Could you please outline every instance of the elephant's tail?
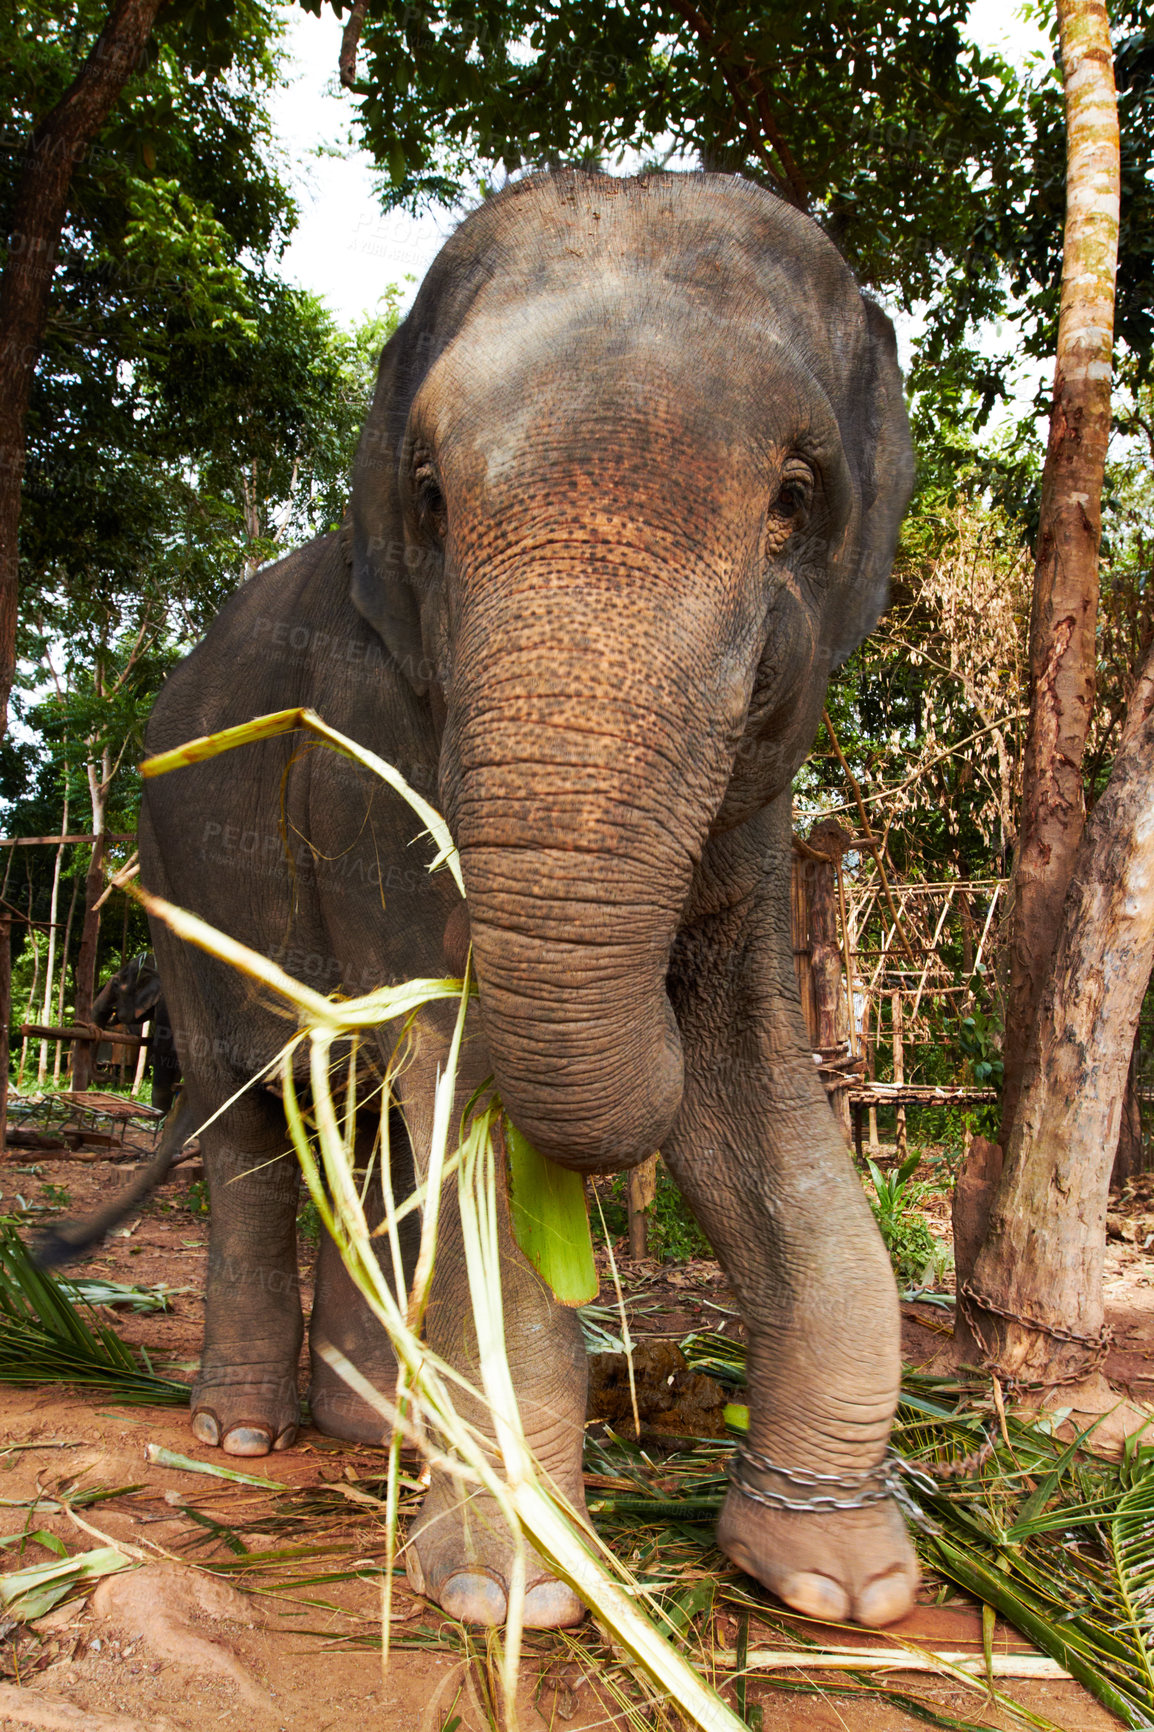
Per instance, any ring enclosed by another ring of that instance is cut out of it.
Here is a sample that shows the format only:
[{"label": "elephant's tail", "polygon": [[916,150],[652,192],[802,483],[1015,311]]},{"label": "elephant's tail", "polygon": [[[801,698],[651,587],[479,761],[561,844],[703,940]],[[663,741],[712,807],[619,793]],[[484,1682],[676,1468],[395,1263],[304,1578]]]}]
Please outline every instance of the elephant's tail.
[{"label": "elephant's tail", "polygon": [[169,1115],[152,1159],[105,1207],[82,1219],[58,1222],[46,1231],[35,1250],[35,1262],[41,1268],[58,1267],[85,1255],[97,1246],[109,1231],[145,1202],[165,1180],[173,1167],[195,1152],[195,1146],[186,1148],[196,1118],[186,1095],[182,1093],[174,1110]]}]

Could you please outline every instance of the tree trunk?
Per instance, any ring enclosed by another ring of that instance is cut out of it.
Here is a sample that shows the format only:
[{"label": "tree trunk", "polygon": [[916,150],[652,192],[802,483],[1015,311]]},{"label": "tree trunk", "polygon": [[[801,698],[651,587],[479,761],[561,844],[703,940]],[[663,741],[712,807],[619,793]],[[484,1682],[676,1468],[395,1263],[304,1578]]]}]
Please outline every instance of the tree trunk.
[{"label": "tree trunk", "polygon": [[647,1256],[647,1211],[655,1201],[657,1185],[657,1166],[658,1156],[655,1154],[640,1163],[629,1172],[627,1183],[629,1252],[631,1258],[639,1259]]},{"label": "tree trunk", "polygon": [[37,124],[28,143],[16,191],[6,264],[0,279],[0,629],[0,736],[6,727],[7,704],[14,676],[19,568],[18,532],[22,483],[26,459],[26,419],[48,311],[48,304],[74,167],[105,122],[126,81],[141,61],[161,0],[119,0],[75,81],[57,105]]},{"label": "tree trunk", "polygon": [[1110,423],[1110,390],[1120,191],[1119,128],[1108,17],[1102,0],[1058,0],[1058,21],[1065,91],[1067,134],[1066,212],[1055,384],[1041,502],[1030,641],[1030,712],[1025,758],[1006,1024],[1002,1138],[1005,1147],[1012,1131],[1037,1009],[1047,979],[1060,915],[1084,823],[1082,760],[1093,707],[1101,493]]},{"label": "tree trunk", "polygon": [[[835,820],[829,819],[814,825],[806,842],[810,852],[806,860],[805,879],[809,929],[808,938],[817,1051],[829,1062],[842,1056],[838,1025],[844,1012],[842,946],[839,932],[837,872],[841,857],[852,839]],[[831,1105],[848,1137],[850,1112],[846,1087],[838,1086],[831,1092]]]},{"label": "tree trunk", "polygon": [[[85,885],[85,912],[75,974],[74,1019],[77,1024],[91,1022],[101,913],[96,906],[104,890],[104,873],[105,837],[99,833],[94,842]],[[92,1041],[77,1041],[73,1048],[71,1087],[77,1091],[89,1088],[93,1071],[94,1049]]]},{"label": "tree trunk", "polygon": [[[34,1011],[39,981],[40,956],[39,941],[35,926],[31,922],[32,893],[30,888],[29,902],[28,929],[33,952],[33,971],[26,1016],[26,1022],[31,1023],[34,1017]],[[28,1036],[23,1036],[18,1069],[17,1090],[22,1089],[28,1050]]]},{"label": "tree trunk", "polygon": [[1154,961],[1154,648],[1139,677],[1108,786],[1087,823],[1060,918],[1052,962],[1023,1072],[1021,1093],[984,1244],[977,1256],[967,1310],[971,1326],[999,1375],[1012,1384],[1043,1386],[1089,1374],[1101,1363],[1105,1222],[1111,1166],[1137,1022]]}]

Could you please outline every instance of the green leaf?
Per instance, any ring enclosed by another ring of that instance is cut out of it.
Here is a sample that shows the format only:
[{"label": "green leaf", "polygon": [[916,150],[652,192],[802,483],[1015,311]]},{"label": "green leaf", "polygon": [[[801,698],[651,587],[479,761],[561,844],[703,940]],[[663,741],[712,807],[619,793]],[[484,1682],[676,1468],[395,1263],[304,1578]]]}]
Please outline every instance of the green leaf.
[{"label": "green leaf", "polygon": [[506,1116],[503,1123],[507,1150],[513,1234],[522,1251],[562,1304],[576,1307],[589,1303],[598,1296],[599,1284],[593,1253],[583,1176],[541,1156]]},{"label": "green leaf", "polygon": [[10,1616],[23,1621],[31,1621],[45,1614],[80,1586],[109,1574],[136,1567],[126,1555],[113,1547],[103,1547],[49,1564],[36,1565],[0,1576],[0,1604]]}]

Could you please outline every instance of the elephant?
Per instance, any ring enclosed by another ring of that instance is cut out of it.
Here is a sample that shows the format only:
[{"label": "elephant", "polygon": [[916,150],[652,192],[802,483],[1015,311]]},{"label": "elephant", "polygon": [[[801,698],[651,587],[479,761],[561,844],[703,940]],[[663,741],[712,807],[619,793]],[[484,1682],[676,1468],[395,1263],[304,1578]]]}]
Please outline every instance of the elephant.
[{"label": "elephant", "polygon": [[[445,872],[428,873],[410,808],[350,760],[290,734],[147,781],[140,836],[143,883],[331,993],[474,969],[480,998],[462,1060],[461,1102],[490,1075],[513,1123],[546,1156],[585,1175],[627,1169],[659,1149],[727,1273],[748,1333],[750,1430],[736,1457],[717,1535],[729,1557],[802,1613],[881,1626],[907,1612],[918,1573],[884,1460],[899,1387],[899,1306],[892,1270],[816,1070],[800,1014],[788,915],[791,782],[815,738],[828,678],[878,619],[914,469],[893,329],[814,221],[751,182],[712,173],[623,178],[568,169],[518,180],[477,207],[448,239],[381,359],[342,527],[255,573],[160,693],[146,742],[154,754],[260,714],[304,705],[390,762],[443,812],[459,852],[467,902]],[[294,1243],[298,1180],[276,1089],[249,1081],[275,1060],[290,1026],[262,990],[152,923],[193,1115],[200,1123],[212,1207],[204,1351],[191,1399],[194,1436],[241,1457],[292,1446],[303,1323]],[[586,1369],[579,1327],[518,1250],[505,1221],[503,1299],[509,1357],[526,1434],[543,1469],[579,1512]],[[506,1618],[510,1540],[493,1508],[435,1470],[405,1548],[411,1583],[455,1617],[492,1626]],[[382,1391],[396,1376],[390,1349],[323,1237],[310,1326],[312,1422],[334,1436],[380,1442],[383,1421],[338,1379],[317,1347],[332,1342]],[[393,1186],[411,1187],[429,1148],[432,1091],[453,1023],[445,1005],[421,1012],[397,1087]],[[477,1365],[458,1230],[447,1202],[426,1326],[429,1343],[466,1374]],[[569,1625],[583,1615],[575,1592],[535,1559],[524,1604],[528,1627]],[[358,1129],[358,1161],[371,1165],[374,1113]]]},{"label": "elephant", "polygon": [[119,1026],[138,1035],[146,1021],[151,1022],[148,1063],[152,1081],[151,1094],[153,1106],[166,1114],[170,1111],[180,1078],[180,1066],[173,1041],[169,1015],[153,953],[142,952],[133,957],[103,984],[93,1001],[92,1018],[101,1027]]}]

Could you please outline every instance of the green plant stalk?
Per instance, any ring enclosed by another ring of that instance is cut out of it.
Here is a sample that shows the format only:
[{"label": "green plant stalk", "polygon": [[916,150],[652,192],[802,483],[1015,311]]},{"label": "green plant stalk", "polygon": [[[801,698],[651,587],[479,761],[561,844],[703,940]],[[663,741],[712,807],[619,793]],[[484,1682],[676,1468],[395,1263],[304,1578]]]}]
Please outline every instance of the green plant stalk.
[{"label": "green plant stalk", "polygon": [[[313,1027],[327,1025],[345,1032],[378,1026],[381,1021],[415,1010],[435,997],[454,998],[468,991],[468,964],[464,981],[414,981],[335,1004],[295,980],[268,959],[220,933],[195,916],[136,886],[125,885],[152,915],[167,922],[178,935],[226,961],[290,1000]],[[447,866],[463,898],[466,894],[459,859],[446,822],[392,765],[326,723],[310,708],[294,708],[266,715],[185,744],[146,760],[139,768],[146,779],[203,761],[234,749],[302,729],[316,734],[327,746],[363,765],[400,794],[425,824],[438,852],[427,870]],[[593,1262],[586,1207],[582,1225],[568,1173],[539,1156],[523,1138],[522,1145],[542,1172],[531,1200],[536,1204],[533,1246],[521,1246],[564,1304],[585,1302],[562,1297],[575,1283],[589,1282]],[[584,1274],[577,1278],[574,1260],[581,1258],[582,1232],[589,1245]],[[439,1195],[431,1184],[428,1195]]]},{"label": "green plant stalk", "polygon": [[[296,1008],[307,1031],[313,1118],[320,1164],[296,1092],[291,1054],[303,1036],[290,1040],[281,1056],[286,1119],[317,1213],[334,1238],[351,1277],[392,1340],[400,1371],[400,1404],[387,1401],[337,1351],[318,1343],[319,1352],[395,1429],[411,1437],[439,1467],[491,1494],[514,1539],[514,1557],[508,1589],[508,1623],[500,1670],[505,1710],[511,1726],[516,1724],[515,1693],[525,1593],[525,1535],[615,1633],[662,1689],[707,1732],[739,1732],[741,1724],[641,1612],[612,1572],[627,1576],[610,1552],[543,1488],[523,1433],[504,1344],[493,1125],[500,1109],[495,1101],[473,1118],[457,1152],[457,1178],[467,1265],[485,1388],[504,1474],[497,1469],[490,1440],[454,1411],[450,1387],[473,1391],[465,1378],[429,1350],[415,1333],[431,1279],[441,1187],[450,1164],[446,1155],[459,1049],[469,993],[466,982],[416,981],[337,1003],[310,991],[268,960],[161,899],[142,892],[139,899],[183,938],[254,977]],[[344,1137],[330,1087],[333,1042],[451,996],[460,1000],[450,1064],[436,1086],[433,1145],[422,1192],[425,1205],[416,1277],[405,1308],[381,1271],[354,1178],[351,1140]],[[288,710],[183,746],[142,766],[145,776],[209,758],[236,745],[305,727],[377,773],[423,816],[440,850],[433,867],[447,862],[463,895],[461,871],[446,825],[393,768],[325,725],[312,711]],[[436,1452],[402,1410],[406,1396],[446,1447]]]},{"label": "green plant stalk", "polygon": [[456,851],[444,819],[392,765],[325,723],[315,711],[301,707],[271,713],[191,742],[146,760],[139,766],[142,777],[149,778],[201,762],[245,744],[266,740],[301,729],[314,733],[334,749],[366,767],[397,791],[424,822],[438,852],[427,870],[434,871],[447,864],[461,893],[465,894]]},{"label": "green plant stalk", "polygon": [[[352,1277],[392,1337],[399,1362],[409,1368],[413,1388],[434,1427],[456,1450],[456,1462],[437,1456],[436,1463],[489,1490],[513,1532],[526,1531],[541,1554],[618,1637],[660,1687],[709,1732],[736,1732],[741,1724],[655,1628],[606,1570],[620,1567],[594,1536],[578,1529],[575,1520],[539,1482],[522,1434],[501,1332],[489,1322],[494,1291],[499,1291],[493,1157],[487,1122],[495,1107],[473,1122],[462,1146],[458,1176],[470,1287],[482,1315],[477,1319],[486,1398],[491,1409],[508,1478],[504,1479],[492,1463],[492,1446],[454,1413],[445,1390],[446,1381],[470,1387],[409,1331],[371,1252],[368,1231],[348,1164],[328,1086],[328,1032],[313,1035],[311,1075],[318,1140],[336,1207],[330,1211],[295,1096],[289,1120],[295,1139],[303,1134],[305,1174],[320,1209],[349,1230],[335,1235]],[[330,1351],[324,1355],[357,1392],[395,1425],[399,1414],[343,1357]],[[514,1713],[516,1581],[510,1584],[510,1633],[501,1667],[507,1713]],[[470,1208],[470,1193],[484,1148],[488,1207]],[[403,1429],[428,1451],[428,1444],[406,1424]],[[286,1109],[293,1088],[286,1080]]]}]

